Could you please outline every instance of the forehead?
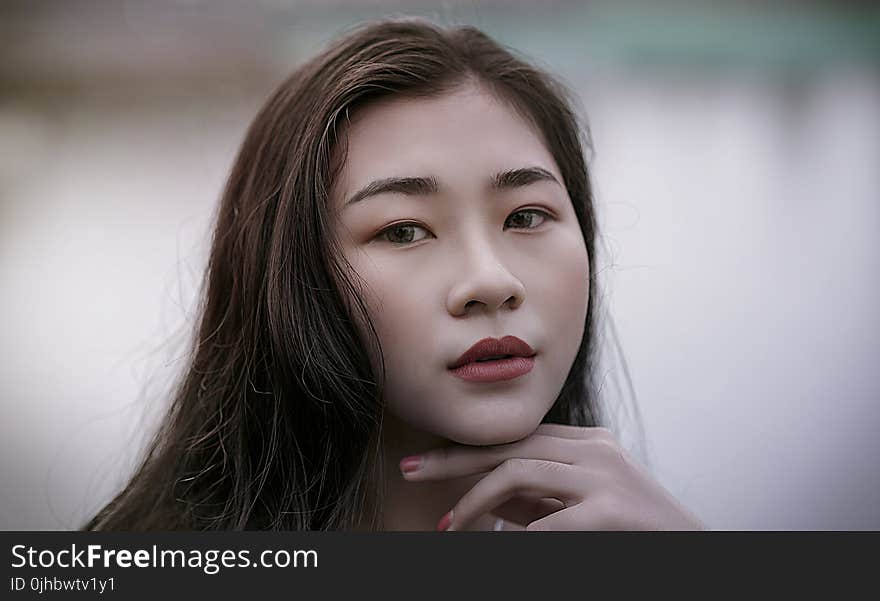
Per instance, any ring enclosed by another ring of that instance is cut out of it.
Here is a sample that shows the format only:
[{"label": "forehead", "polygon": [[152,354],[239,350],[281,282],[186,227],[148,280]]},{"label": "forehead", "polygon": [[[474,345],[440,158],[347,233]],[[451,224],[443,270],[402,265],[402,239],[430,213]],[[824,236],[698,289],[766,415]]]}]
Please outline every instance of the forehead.
[{"label": "forehead", "polygon": [[483,184],[487,174],[531,164],[543,167],[561,179],[558,169],[545,145],[538,129],[505,102],[479,87],[468,86],[442,96],[427,98],[391,98],[366,107],[355,114],[343,133],[347,148],[347,155],[334,186],[334,196],[338,204],[355,190],[376,178],[434,175],[445,186],[457,187]]}]

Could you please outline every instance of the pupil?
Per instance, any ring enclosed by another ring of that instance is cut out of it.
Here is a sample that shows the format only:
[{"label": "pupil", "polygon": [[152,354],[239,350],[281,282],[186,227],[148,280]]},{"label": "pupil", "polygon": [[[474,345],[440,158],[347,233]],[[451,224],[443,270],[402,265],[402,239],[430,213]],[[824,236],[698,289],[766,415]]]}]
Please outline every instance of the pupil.
[{"label": "pupil", "polygon": [[[401,226],[397,226],[392,230],[393,236],[397,237],[401,235],[401,231],[405,231],[412,226],[403,225]],[[406,240],[399,240],[406,242],[411,241],[411,236],[402,236]]]},{"label": "pupil", "polygon": [[513,217],[514,221],[519,220],[519,225],[523,226],[526,225],[530,225],[531,221],[534,216],[532,213],[526,212],[519,212]]}]

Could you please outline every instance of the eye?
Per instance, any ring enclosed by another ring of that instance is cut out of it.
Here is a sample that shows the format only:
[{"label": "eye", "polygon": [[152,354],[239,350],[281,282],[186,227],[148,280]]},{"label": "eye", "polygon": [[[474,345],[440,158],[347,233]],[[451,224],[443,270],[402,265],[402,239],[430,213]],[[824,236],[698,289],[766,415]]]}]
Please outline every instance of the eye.
[{"label": "eye", "polygon": [[[379,237],[397,245],[405,245],[423,239],[423,238],[414,239],[411,232],[415,229],[420,229],[426,231],[424,228],[414,223],[399,223],[391,226],[379,233],[377,237]],[[403,239],[394,240],[398,237]]]},{"label": "eye", "polygon": [[[530,217],[525,219],[520,219],[520,222],[525,222],[525,227],[517,227],[514,229],[535,229],[544,223],[549,214],[542,210],[536,209],[523,209],[512,214],[510,219],[514,218],[519,215],[525,215]],[[535,215],[539,216],[540,220],[537,225],[532,225],[535,220]]]}]

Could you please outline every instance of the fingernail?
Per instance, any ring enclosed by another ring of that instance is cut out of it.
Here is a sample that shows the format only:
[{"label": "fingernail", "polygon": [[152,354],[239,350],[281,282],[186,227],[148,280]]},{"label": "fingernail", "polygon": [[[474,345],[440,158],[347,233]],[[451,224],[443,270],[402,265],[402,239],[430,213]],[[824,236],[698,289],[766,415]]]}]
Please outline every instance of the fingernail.
[{"label": "fingernail", "polygon": [[453,511],[451,510],[443,516],[437,525],[437,531],[445,531],[450,529],[451,524],[453,515]]},{"label": "fingernail", "polygon": [[423,458],[419,455],[415,456],[411,456],[405,457],[400,461],[400,468],[402,473],[409,473],[414,472],[418,470],[422,467]]}]

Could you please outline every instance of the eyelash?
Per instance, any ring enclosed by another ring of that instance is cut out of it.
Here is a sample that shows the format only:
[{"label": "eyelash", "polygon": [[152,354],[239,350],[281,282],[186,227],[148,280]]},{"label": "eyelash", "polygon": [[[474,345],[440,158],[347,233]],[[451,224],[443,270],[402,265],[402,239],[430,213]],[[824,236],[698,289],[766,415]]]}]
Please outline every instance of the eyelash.
[{"label": "eyelash", "polygon": [[[383,237],[396,228],[408,226],[413,226],[426,229],[418,223],[412,222],[403,222],[393,224],[384,229],[377,234],[375,238],[382,239],[381,241],[386,241],[395,246],[405,246],[414,244],[419,241],[407,242],[393,242]],[[546,220],[553,217],[546,211],[539,209],[521,209],[511,214],[511,216],[521,213],[533,213],[541,215],[544,219],[537,227],[515,228],[520,229],[533,230],[537,229],[546,222]]]}]

